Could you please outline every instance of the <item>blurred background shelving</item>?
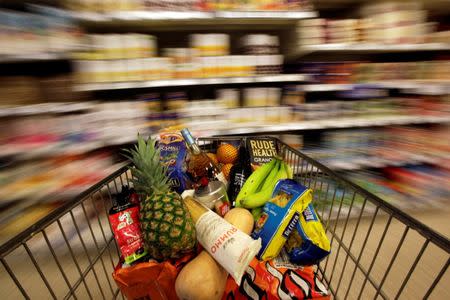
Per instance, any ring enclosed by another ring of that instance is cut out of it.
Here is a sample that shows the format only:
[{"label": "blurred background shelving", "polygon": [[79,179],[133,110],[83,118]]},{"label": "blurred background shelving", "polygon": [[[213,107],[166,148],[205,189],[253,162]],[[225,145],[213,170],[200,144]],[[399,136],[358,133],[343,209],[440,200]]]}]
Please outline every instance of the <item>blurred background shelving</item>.
[{"label": "blurred background shelving", "polygon": [[[0,125],[0,225],[6,229],[0,235],[0,241],[33,222],[42,214],[83,190],[121,165],[120,149],[134,142],[137,134],[154,135],[163,128],[189,126],[197,136],[224,135],[275,135],[403,209],[419,211],[425,207],[442,209],[448,207],[450,96],[450,30],[448,20],[450,6],[443,1],[390,1],[375,3],[354,0],[236,1],[30,1],[23,2],[7,1],[1,3],[0,18]],[[18,215],[23,216],[23,225],[11,221]],[[420,180],[420,190],[407,182]]]}]

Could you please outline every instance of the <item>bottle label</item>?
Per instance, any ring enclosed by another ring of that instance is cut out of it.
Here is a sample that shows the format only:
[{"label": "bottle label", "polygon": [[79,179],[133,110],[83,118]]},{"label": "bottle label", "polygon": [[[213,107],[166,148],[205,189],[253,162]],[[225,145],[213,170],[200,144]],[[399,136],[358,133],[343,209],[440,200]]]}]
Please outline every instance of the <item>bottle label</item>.
[{"label": "bottle label", "polygon": [[212,211],[209,211],[200,216],[195,225],[197,234],[197,238],[200,243],[211,255],[236,281],[239,285],[243,274],[251,261],[258,252],[261,247],[261,240],[254,240],[248,235],[229,223]]},{"label": "bottle label", "polygon": [[139,207],[131,207],[120,212],[110,215],[109,216],[110,223],[114,233],[117,242],[126,263],[131,263],[136,260],[145,255],[146,254],[145,250],[142,254],[135,254],[138,250],[144,247],[142,235],[139,222]]},{"label": "bottle label", "polygon": [[234,182],[233,180],[234,185],[238,187],[242,187],[246,180],[246,176],[242,173],[236,173],[234,177]]}]

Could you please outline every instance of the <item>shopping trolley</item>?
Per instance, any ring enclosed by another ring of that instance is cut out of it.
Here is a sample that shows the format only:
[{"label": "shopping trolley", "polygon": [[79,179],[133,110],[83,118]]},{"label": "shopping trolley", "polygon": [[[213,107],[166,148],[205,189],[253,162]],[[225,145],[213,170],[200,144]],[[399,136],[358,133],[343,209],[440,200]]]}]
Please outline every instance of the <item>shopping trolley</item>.
[{"label": "shopping trolley", "polygon": [[[293,169],[295,180],[314,190],[313,203],[331,241],[331,254],[317,266],[317,274],[322,280],[334,298],[351,299],[399,298],[412,299],[425,298],[450,299],[448,270],[450,245],[449,240],[419,222],[409,215],[342,177],[320,163],[277,140],[279,152]],[[108,213],[114,194],[118,193],[123,185],[132,185],[128,164],[118,170],[74,199],[57,208],[51,213],[1,246],[0,251],[0,281],[3,299],[35,298],[42,299],[94,299],[123,297],[112,278],[112,273],[119,260],[119,252],[108,223]],[[201,138],[199,142],[205,150],[214,150],[221,141],[239,141],[242,137]]]}]

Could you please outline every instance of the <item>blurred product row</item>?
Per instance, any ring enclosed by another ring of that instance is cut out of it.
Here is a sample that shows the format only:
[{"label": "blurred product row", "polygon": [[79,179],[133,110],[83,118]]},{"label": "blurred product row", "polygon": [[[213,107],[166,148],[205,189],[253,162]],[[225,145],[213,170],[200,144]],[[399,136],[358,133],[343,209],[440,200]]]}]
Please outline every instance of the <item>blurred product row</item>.
[{"label": "blurred product row", "polygon": [[319,18],[299,21],[299,25],[296,30],[297,34],[298,47],[311,45],[369,43],[376,44],[407,44],[430,43],[450,43],[450,31],[446,30],[439,30],[439,24],[427,21],[428,12],[422,8],[421,2],[403,1],[405,2],[392,2],[363,5],[360,10],[361,19],[341,19],[339,20]]},{"label": "blurred product row", "polygon": [[[4,167],[0,168],[0,223],[2,228],[0,232],[0,241],[4,242],[6,238],[13,236],[33,224],[56,208],[65,200],[72,199],[119,168],[123,165],[109,151],[98,151],[98,152],[80,155],[52,157],[45,159],[33,161],[18,165],[12,168]],[[19,214],[22,218],[16,218]]]},{"label": "blurred product row", "polygon": [[[57,103],[11,107],[3,107],[1,125],[3,129],[1,134],[0,156],[21,160],[56,155],[70,155],[79,154],[103,147],[133,142],[137,132],[148,135],[170,126],[187,126],[198,132],[210,133],[231,134],[235,130],[272,131],[271,126],[284,123],[295,129],[296,125],[301,126],[305,121],[310,127],[316,123],[319,129],[324,120],[334,120],[336,128],[349,125],[342,125],[348,120],[356,123],[359,119],[365,119],[368,125],[378,125],[378,121],[391,117],[395,118],[408,117],[410,122],[415,123],[428,116],[435,116],[449,119],[450,103],[448,97],[384,97],[361,100],[350,99],[306,101],[300,85],[281,88],[266,88],[222,89],[216,90],[216,99],[190,100],[186,92],[176,92],[144,94],[131,101],[90,102],[72,103]],[[7,118],[14,115],[19,117]]]},{"label": "blurred product row", "polygon": [[86,51],[76,55],[85,60],[78,60],[75,65],[79,83],[100,82],[143,81],[180,78],[237,77],[270,74],[277,74],[281,72],[283,63],[283,56],[279,54],[279,44],[277,36],[259,34],[247,35],[242,38],[241,47],[244,55],[230,55],[230,36],[226,34],[195,34],[189,35],[189,48],[161,48],[162,57],[156,57],[158,52],[156,38],[150,35],[136,34],[113,34],[87,36]]},{"label": "blurred product row", "polygon": [[[83,34],[82,25],[68,13],[47,9],[39,9],[29,13],[5,10],[0,10],[0,40],[2,44],[0,55],[5,56],[50,53],[69,53],[75,52],[77,58],[102,60],[109,59],[123,59],[157,57],[158,50],[156,39],[153,35],[132,33],[116,34],[112,33],[98,34]],[[301,20],[292,26],[295,32],[291,38],[282,42],[290,46],[282,48],[290,53],[308,46],[322,45],[369,44],[367,45],[399,44],[418,45],[422,43],[440,43],[444,45],[450,43],[450,31],[445,30],[445,26],[434,22],[427,22],[427,12],[419,8],[406,8],[401,6],[391,11],[381,10],[368,10],[363,19],[330,20],[319,18]],[[188,40],[189,48],[166,49],[161,47],[160,56],[178,59],[208,56],[223,56],[230,55],[230,48],[238,48],[243,55],[271,55],[279,53],[279,35],[257,34],[250,34],[230,43],[230,36],[226,34],[215,34],[190,34]],[[88,50],[80,54],[79,50]]]},{"label": "blurred product row", "polygon": [[[84,36],[84,44],[83,48],[85,52],[76,54],[83,59],[97,59],[101,60],[110,59],[120,59],[141,58],[156,57],[158,52],[157,39],[154,35],[131,33],[126,34],[88,34]],[[167,57],[171,57],[178,63],[189,61],[194,57],[217,56],[223,56],[230,55],[231,44],[230,43],[231,38],[229,34],[213,33],[215,34],[190,34],[186,37],[189,48],[161,48],[161,55]],[[279,53],[279,41],[278,36],[265,34],[247,34],[235,42],[241,50],[242,54],[249,55],[270,55]]]},{"label": "blurred product row", "polygon": [[82,36],[80,27],[70,18],[61,15],[25,13],[16,11],[0,10],[0,58],[3,56],[22,56],[46,53],[66,53],[78,49]]},{"label": "blurred product row", "polygon": [[419,209],[446,208],[448,204],[450,169],[448,168],[450,160],[450,150],[448,142],[450,137],[448,124],[429,128],[405,127],[389,127],[377,129],[349,130],[330,132],[326,133],[316,145],[305,147],[302,151],[333,169],[340,171],[353,181],[387,201],[405,210]]},{"label": "blurred product row", "polygon": [[245,11],[272,10],[304,10],[311,9],[311,5],[309,0],[256,0],[244,1],[232,0],[228,1],[212,0],[127,0],[123,0],[118,2],[107,0],[97,1],[68,0],[64,1],[67,8],[80,11],[108,12],[113,11],[159,10],[168,11],[203,11],[226,10],[241,10]]},{"label": "blurred product row", "polygon": [[316,83],[335,84],[343,84],[398,80],[415,80],[423,82],[431,81],[442,82],[450,82],[450,60],[443,58],[438,60],[426,61],[402,62],[380,62],[348,61],[327,61],[305,62],[300,63],[295,69],[295,71],[301,73],[309,75],[311,80]]}]

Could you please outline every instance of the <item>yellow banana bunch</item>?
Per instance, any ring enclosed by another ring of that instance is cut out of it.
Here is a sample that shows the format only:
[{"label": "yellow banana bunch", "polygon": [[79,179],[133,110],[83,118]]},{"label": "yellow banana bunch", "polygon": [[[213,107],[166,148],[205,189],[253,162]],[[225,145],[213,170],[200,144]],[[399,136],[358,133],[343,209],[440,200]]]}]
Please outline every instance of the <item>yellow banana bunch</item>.
[{"label": "yellow banana bunch", "polygon": [[248,179],[245,182],[238,195],[236,199],[236,207],[241,207],[240,203],[243,198],[258,191],[266,178],[275,166],[277,165],[278,161],[277,159],[272,159],[270,162],[263,165],[252,173]]},{"label": "yellow banana bunch", "polygon": [[292,178],[292,171],[288,165],[280,158],[275,158],[271,161],[278,161],[273,165],[272,169],[267,176],[263,179],[263,183],[259,183],[261,187],[260,189],[256,189],[253,193],[247,193],[239,199],[239,205],[246,208],[255,208],[263,206],[265,203],[271,199],[274,188],[277,182],[282,179]]}]

